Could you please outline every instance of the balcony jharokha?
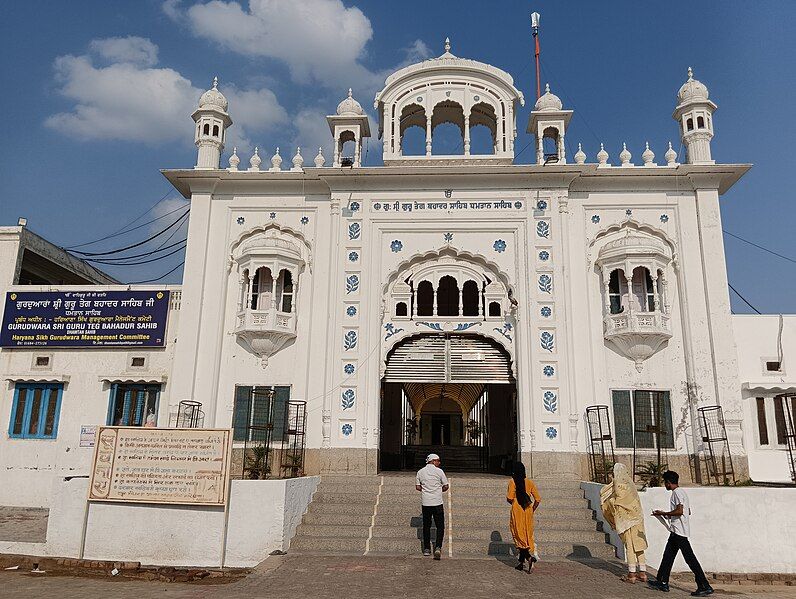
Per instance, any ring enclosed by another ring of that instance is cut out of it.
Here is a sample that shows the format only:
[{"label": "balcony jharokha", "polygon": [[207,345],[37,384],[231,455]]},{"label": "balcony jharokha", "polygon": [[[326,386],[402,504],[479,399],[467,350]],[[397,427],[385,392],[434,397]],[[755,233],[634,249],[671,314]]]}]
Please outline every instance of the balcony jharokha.
[{"label": "balcony jharokha", "polygon": [[670,250],[662,240],[641,232],[628,230],[624,235],[605,244],[601,250],[597,263],[602,273],[604,305],[604,337],[618,352],[634,362],[638,371],[642,370],[643,362],[662,349],[672,336],[668,298],[666,273],[672,258]]}]

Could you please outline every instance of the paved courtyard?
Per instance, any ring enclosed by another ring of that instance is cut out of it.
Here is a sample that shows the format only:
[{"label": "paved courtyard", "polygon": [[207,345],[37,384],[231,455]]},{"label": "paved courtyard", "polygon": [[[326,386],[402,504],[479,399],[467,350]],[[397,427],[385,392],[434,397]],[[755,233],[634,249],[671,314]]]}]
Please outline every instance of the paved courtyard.
[{"label": "paved courtyard", "polygon": [[[86,597],[105,597],[139,599],[156,596],[163,599],[262,598],[318,597],[350,598],[369,597],[389,598],[448,597],[458,599],[540,597],[574,599],[659,597],[658,593],[638,584],[631,586],[620,581],[618,564],[600,560],[577,562],[567,560],[539,562],[531,575],[514,571],[512,563],[489,560],[448,559],[437,562],[427,558],[333,557],[286,556],[269,558],[245,579],[226,584],[193,583],[189,584],[103,578],[58,577],[42,574],[0,571],[0,594],[17,599],[51,597],[62,599],[82,599]],[[796,587],[735,587],[717,591],[715,596],[752,597],[771,599],[796,599]],[[688,597],[692,585],[677,586],[667,597]]]}]

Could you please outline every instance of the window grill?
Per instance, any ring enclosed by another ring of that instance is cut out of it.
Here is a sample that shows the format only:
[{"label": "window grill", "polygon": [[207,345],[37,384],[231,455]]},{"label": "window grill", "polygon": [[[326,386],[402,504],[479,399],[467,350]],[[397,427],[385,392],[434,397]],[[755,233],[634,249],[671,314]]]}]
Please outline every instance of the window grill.
[{"label": "window grill", "polygon": [[586,416],[589,435],[589,457],[591,480],[605,484],[609,482],[615,459],[613,438],[611,430],[609,410],[608,405],[597,405],[587,407]]},{"label": "window grill", "polygon": [[736,483],[733,465],[721,406],[705,406],[697,409],[702,442],[707,446],[706,461],[708,480],[718,485],[728,485]]},{"label": "window grill", "polygon": [[183,400],[179,402],[177,413],[172,416],[172,420],[170,426],[176,428],[201,428],[204,424],[204,413],[201,409],[202,403],[190,400]]}]

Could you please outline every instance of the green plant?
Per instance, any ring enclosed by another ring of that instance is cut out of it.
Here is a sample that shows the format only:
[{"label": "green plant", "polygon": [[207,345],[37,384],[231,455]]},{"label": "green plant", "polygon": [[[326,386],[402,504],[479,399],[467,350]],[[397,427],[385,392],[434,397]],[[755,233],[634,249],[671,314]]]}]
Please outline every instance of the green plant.
[{"label": "green plant", "polygon": [[270,451],[263,445],[257,445],[250,448],[251,461],[248,469],[248,478],[254,480],[266,478],[267,474],[266,467],[267,461],[267,457]]},{"label": "green plant", "polygon": [[643,488],[650,487],[657,487],[661,486],[663,479],[663,475],[668,469],[668,464],[659,464],[655,462],[649,461],[642,466],[638,473],[639,477],[643,483]]}]

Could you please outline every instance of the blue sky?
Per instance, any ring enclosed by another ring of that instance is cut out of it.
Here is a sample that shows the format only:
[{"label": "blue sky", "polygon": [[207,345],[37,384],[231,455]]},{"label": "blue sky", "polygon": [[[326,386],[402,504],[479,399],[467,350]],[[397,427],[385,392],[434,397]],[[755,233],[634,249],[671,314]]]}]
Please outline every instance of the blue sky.
[{"label": "blue sky", "polygon": [[[453,53],[496,65],[510,72],[529,101],[519,114],[518,152],[532,140],[524,131],[535,87],[528,13],[535,10],[542,14],[542,76],[575,114],[566,136],[571,145],[581,140],[591,162],[602,140],[615,162],[624,141],[638,162],[646,140],[661,160],[669,139],[679,146],[677,126],[670,116],[687,67],[691,65],[717,105],[713,158],[724,163],[754,163],[754,168],[721,200],[724,229],[796,260],[793,227],[796,222],[791,166],[796,128],[793,112],[796,83],[793,67],[796,2],[694,2],[658,3],[535,0],[531,2],[341,2],[336,0],[212,2],[142,0],[136,3],[104,1],[6,4],[0,42],[4,124],[0,224],[15,224],[19,216],[27,217],[30,228],[63,247],[84,243],[117,231],[164,197],[168,198],[138,220],[137,225],[177,209],[181,204],[157,169],[193,166],[195,159],[190,114],[200,94],[218,74],[235,124],[229,132],[245,164],[255,144],[267,160],[277,145],[289,157],[300,144],[309,160],[319,145],[330,146],[324,116],[332,112],[349,87],[372,116],[372,95],[394,68],[442,53],[443,38],[450,35]],[[729,237],[724,237],[730,282],[761,312],[796,312],[796,265]],[[160,261],[140,266],[106,269],[125,282],[156,278],[181,262],[181,252]],[[98,252],[137,242],[180,215],[179,211],[130,233],[80,250]],[[372,141],[367,164],[380,164],[379,146]],[[733,295],[733,309],[738,313],[750,310]],[[525,163],[533,159],[531,145],[516,160]],[[163,281],[180,282],[179,269]],[[182,226],[170,243],[185,235]]]}]

